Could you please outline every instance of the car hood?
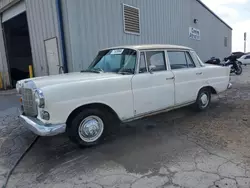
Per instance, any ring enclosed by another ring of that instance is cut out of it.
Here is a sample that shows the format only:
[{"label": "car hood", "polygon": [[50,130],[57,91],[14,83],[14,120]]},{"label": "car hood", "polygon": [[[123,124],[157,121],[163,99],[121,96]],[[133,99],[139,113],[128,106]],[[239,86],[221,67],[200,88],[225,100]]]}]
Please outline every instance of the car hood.
[{"label": "car hood", "polygon": [[30,79],[23,80],[23,82],[33,81],[35,84],[37,89],[38,88],[42,88],[48,86],[60,84],[65,83],[76,82],[83,81],[87,81],[103,79],[120,77],[124,75],[122,75],[113,73],[86,73],[74,72],[76,73],[71,73],[56,75],[50,76],[38,77]]}]

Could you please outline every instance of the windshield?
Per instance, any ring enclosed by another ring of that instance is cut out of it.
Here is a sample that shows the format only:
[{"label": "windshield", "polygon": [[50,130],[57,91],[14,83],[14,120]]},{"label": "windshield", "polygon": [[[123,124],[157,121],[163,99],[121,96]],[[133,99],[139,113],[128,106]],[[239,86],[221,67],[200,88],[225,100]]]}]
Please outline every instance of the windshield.
[{"label": "windshield", "polygon": [[110,50],[100,51],[96,58],[95,58],[93,62],[87,70],[88,71],[110,72],[125,74],[134,74],[135,70],[136,60],[136,51],[131,49],[114,49]]}]

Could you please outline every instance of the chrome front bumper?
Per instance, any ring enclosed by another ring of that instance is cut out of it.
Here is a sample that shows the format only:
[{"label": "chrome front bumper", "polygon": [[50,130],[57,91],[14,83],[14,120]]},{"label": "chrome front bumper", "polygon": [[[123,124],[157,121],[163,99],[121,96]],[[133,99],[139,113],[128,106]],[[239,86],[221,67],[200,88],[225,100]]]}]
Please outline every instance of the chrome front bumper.
[{"label": "chrome front bumper", "polygon": [[20,115],[20,119],[23,125],[25,126],[33,132],[38,135],[43,136],[52,136],[60,134],[65,132],[66,128],[66,124],[45,124],[39,120],[35,118],[31,117],[23,116],[25,115]]}]

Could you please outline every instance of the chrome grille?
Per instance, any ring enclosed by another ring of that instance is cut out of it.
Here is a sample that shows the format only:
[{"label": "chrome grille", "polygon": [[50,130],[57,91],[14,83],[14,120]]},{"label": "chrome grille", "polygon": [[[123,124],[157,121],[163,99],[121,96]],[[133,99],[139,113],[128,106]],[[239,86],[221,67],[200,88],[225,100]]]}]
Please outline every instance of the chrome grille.
[{"label": "chrome grille", "polygon": [[26,116],[30,116],[34,117],[37,116],[38,113],[36,104],[34,100],[34,96],[32,90],[33,89],[26,88],[22,88],[22,100],[24,113]]}]

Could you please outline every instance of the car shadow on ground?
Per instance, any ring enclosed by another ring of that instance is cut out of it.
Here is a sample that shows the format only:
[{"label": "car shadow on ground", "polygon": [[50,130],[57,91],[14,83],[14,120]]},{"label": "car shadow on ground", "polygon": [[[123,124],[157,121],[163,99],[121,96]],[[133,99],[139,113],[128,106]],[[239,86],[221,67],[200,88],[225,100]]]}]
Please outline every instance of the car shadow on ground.
[{"label": "car shadow on ground", "polygon": [[[80,148],[76,145],[70,142],[66,134],[59,135],[54,137],[40,137],[37,142],[20,163],[15,170],[10,180],[10,185],[18,185],[21,187],[46,187],[43,185],[51,185],[68,182],[71,186],[75,183],[86,183],[84,179],[98,179],[106,174],[111,175],[115,174],[120,175],[118,179],[137,174],[144,175],[149,173],[151,176],[158,175],[163,166],[167,168],[168,177],[173,179],[175,175],[172,168],[176,164],[185,168],[175,177],[179,177],[180,173],[184,173],[189,178],[193,180],[200,179],[201,183],[209,174],[201,170],[205,169],[212,172],[213,177],[215,172],[210,169],[217,170],[221,167],[224,167],[217,173],[227,177],[231,177],[230,173],[236,175],[241,175],[242,167],[245,167],[245,176],[250,176],[250,163],[249,159],[250,153],[250,128],[249,124],[250,118],[250,91],[247,83],[250,78],[248,74],[244,73],[241,77],[232,76],[233,88],[218,96],[214,96],[210,107],[207,111],[199,113],[188,107],[142,119],[134,122],[123,124],[116,133],[106,138],[104,143],[95,147],[89,148]],[[33,135],[30,131],[25,129],[25,135]],[[198,156],[200,165],[195,164]],[[185,177],[179,179],[186,183]],[[184,187],[190,187],[180,183]],[[231,168],[233,166],[241,169]],[[226,172],[230,174],[226,176]]]},{"label": "car shadow on ground", "polygon": [[[121,125],[118,132],[106,138],[103,144],[89,148],[80,148],[76,145],[70,142],[66,134],[53,137],[41,137],[28,154],[21,166],[23,165],[28,169],[38,170],[39,168],[42,173],[38,180],[46,179],[45,174],[49,175],[50,170],[62,166],[73,165],[72,169],[82,171],[84,165],[91,164],[91,168],[94,168],[106,161],[114,161],[124,166],[128,172],[142,173],[146,173],[150,170],[157,169],[161,166],[161,163],[168,162],[175,158],[178,155],[192,149],[195,145],[188,142],[186,137],[196,124],[193,120],[200,116],[215,115],[219,116],[220,110],[213,111],[218,108],[218,100],[215,100],[211,105],[209,110],[205,112],[195,112],[191,107],[187,107],[180,109],[146,118],[129,123]],[[137,163],[137,167],[133,165]]]},{"label": "car shadow on ground", "polygon": [[[249,106],[249,89],[247,85],[240,85],[225,93],[218,96],[214,96],[210,108],[204,112],[195,112],[191,107],[187,107],[135,121],[130,123],[123,124],[116,133],[106,138],[103,144],[90,148],[80,148],[76,145],[70,142],[66,134],[59,135],[54,137],[40,137],[37,142],[21,162],[15,170],[10,181],[10,185],[23,184],[24,188],[31,182],[38,187],[47,184],[56,184],[60,182],[66,182],[73,184],[83,180],[88,177],[92,177],[97,180],[101,177],[107,177],[104,175],[120,174],[122,178],[136,174],[143,175],[147,174],[158,175],[160,170],[165,166],[169,172],[175,165],[185,167],[186,170],[196,170],[195,163],[197,156],[205,156],[209,165],[214,165],[214,161],[226,162],[228,157],[236,161],[238,155],[241,162],[244,161],[249,165],[243,156],[250,156],[250,137],[249,139],[250,129],[248,118],[250,121]],[[175,174],[170,174],[169,177],[173,178]],[[199,171],[198,174],[204,173]]]}]

